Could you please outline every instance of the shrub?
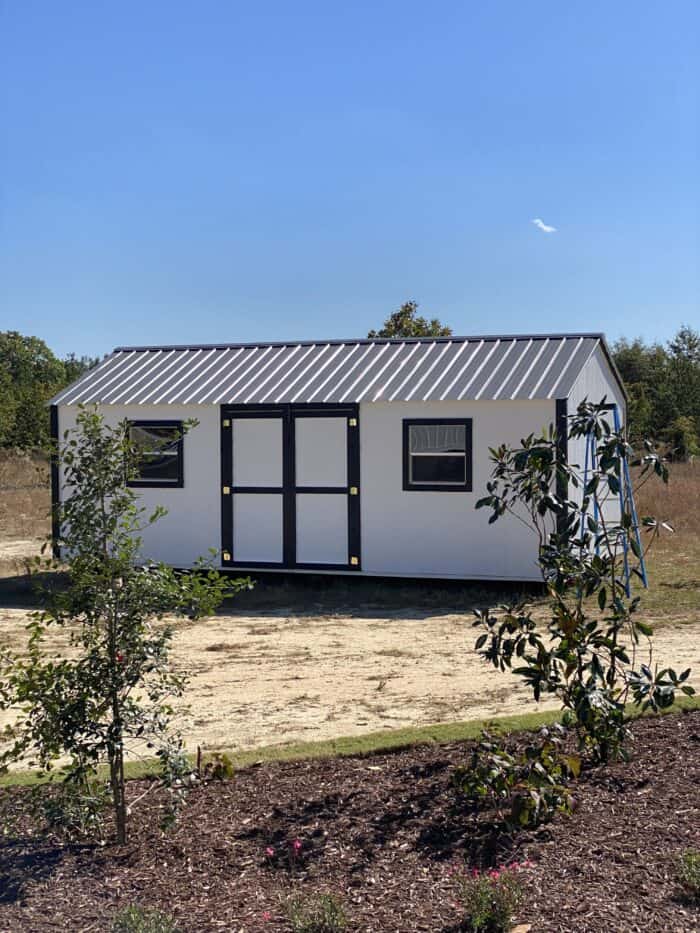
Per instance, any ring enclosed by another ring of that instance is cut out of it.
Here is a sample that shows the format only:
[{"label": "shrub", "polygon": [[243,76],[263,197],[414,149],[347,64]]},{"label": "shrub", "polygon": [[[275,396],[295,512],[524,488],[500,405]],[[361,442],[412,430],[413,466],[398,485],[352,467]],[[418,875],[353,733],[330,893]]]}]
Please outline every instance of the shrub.
[{"label": "shrub", "polygon": [[179,929],[173,918],[156,909],[146,909],[136,905],[131,905],[118,912],[113,921],[110,933],[179,933]]},{"label": "shrub", "polygon": [[509,867],[480,872],[476,869],[468,870],[461,868],[453,872],[456,905],[461,913],[461,928],[470,933],[506,933],[513,928],[513,916],[522,899],[522,887],[517,875],[519,867],[515,864]]},{"label": "shrub", "polygon": [[700,851],[689,849],[681,853],[678,862],[678,877],[681,884],[688,895],[692,898],[700,902]]},{"label": "shrub", "polygon": [[298,895],[292,896],[287,903],[287,915],[294,933],[335,933],[347,929],[347,919],[342,902],[336,895],[325,893],[320,894]]},{"label": "shrub", "polygon": [[551,730],[542,729],[537,741],[527,746],[522,754],[515,755],[493,742],[488,733],[484,732],[482,740],[475,748],[469,765],[455,770],[454,781],[458,792],[476,810],[484,805],[496,810],[499,818],[504,820],[511,828],[538,825],[549,820],[557,811],[570,812],[572,808],[572,799],[566,785],[571,778],[579,775],[581,763],[579,757],[562,754],[560,740]]}]

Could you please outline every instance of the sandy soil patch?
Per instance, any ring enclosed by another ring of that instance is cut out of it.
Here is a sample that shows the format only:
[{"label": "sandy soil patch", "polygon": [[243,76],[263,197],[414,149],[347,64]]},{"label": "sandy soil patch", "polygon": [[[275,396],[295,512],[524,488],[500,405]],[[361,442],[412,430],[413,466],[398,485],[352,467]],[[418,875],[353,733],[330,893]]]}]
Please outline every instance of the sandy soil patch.
[{"label": "sandy soil patch", "polygon": [[[417,725],[511,714],[535,709],[529,694],[514,676],[495,671],[475,656],[469,616],[403,610],[394,612],[315,615],[280,612],[226,615],[195,623],[178,623],[174,655],[177,666],[190,672],[189,709],[180,709],[179,722],[188,747],[245,749],[257,746],[318,740]],[[682,669],[689,666],[700,672],[700,642],[696,625],[665,622],[656,634],[657,663]],[[27,610],[0,609],[0,644],[23,645]],[[59,654],[66,645],[60,633],[51,643]]]}]

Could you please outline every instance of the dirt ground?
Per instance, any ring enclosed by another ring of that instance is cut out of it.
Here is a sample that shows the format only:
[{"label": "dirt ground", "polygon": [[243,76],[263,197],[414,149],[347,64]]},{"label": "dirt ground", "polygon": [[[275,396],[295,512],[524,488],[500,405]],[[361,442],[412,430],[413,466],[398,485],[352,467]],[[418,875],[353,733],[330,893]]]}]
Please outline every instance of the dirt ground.
[{"label": "dirt ground", "polygon": [[[320,740],[425,724],[496,716],[534,710],[531,697],[514,676],[500,673],[481,661],[472,650],[474,637],[469,614],[404,609],[322,613],[285,610],[238,612],[194,623],[179,621],[174,646],[175,665],[190,672],[189,709],[180,711],[178,724],[189,748],[240,750],[258,746]],[[695,625],[665,621],[656,634],[658,664],[700,669],[700,639]],[[27,609],[0,608],[0,641],[20,649],[29,615]],[[65,643],[59,638],[52,643],[58,654]]]},{"label": "dirt ground", "polygon": [[[535,705],[517,679],[487,666],[473,651],[472,607],[500,605],[515,595],[475,584],[445,586],[441,584],[323,578],[310,584],[297,577],[285,582],[264,583],[237,599],[233,608],[208,621],[177,624],[174,659],[180,668],[190,672],[189,709],[180,711],[180,725],[189,748],[242,750],[258,746],[327,739],[405,727],[531,711]],[[639,502],[644,511],[670,518],[677,529],[676,541],[661,549],[651,569],[652,588],[643,594],[643,619],[660,623],[656,632],[656,663],[700,669],[700,592],[697,471],[677,468],[678,480],[655,501]],[[27,558],[37,553],[47,532],[48,493],[32,461],[0,457],[0,641],[20,650],[32,600],[25,572]]]}]

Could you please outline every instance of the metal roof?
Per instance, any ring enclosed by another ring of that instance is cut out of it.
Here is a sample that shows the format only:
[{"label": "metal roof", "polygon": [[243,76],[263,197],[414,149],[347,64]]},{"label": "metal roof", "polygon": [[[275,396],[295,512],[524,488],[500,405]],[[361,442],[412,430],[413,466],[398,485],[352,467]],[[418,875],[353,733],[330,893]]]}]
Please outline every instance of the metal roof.
[{"label": "metal roof", "polygon": [[567,397],[583,366],[599,344],[610,359],[602,334],[534,335],[371,339],[186,346],[118,347],[87,374],[52,399],[52,404],[70,405],[84,403],[121,404],[327,403],[350,402],[527,399]]}]

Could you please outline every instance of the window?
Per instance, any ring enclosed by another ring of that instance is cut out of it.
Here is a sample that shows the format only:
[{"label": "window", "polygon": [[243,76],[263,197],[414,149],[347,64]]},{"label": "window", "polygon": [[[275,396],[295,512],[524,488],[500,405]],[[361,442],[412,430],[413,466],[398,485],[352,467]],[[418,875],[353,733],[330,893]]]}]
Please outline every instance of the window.
[{"label": "window", "polygon": [[131,421],[129,425],[129,439],[136,449],[138,457],[137,476],[127,484],[136,487],[183,487],[183,433],[181,421]]},{"label": "window", "polygon": [[472,424],[471,419],[412,419],[403,421],[403,490],[424,491],[472,491]]}]

